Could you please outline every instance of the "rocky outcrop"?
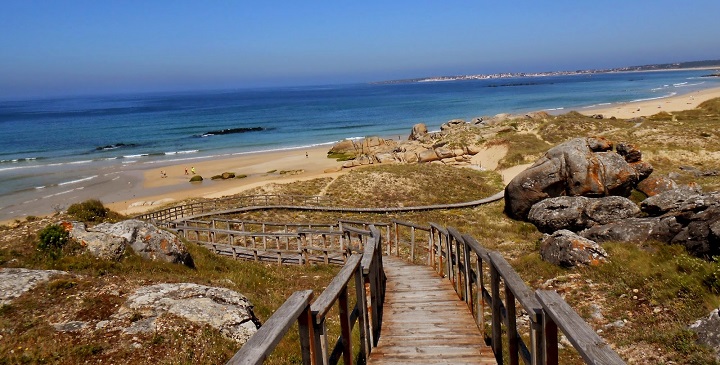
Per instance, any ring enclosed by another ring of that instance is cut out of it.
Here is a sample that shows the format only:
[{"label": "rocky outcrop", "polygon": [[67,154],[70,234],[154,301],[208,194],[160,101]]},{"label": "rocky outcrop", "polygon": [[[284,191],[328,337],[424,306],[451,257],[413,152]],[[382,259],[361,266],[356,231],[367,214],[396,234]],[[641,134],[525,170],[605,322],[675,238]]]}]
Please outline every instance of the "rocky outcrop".
[{"label": "rocky outcrop", "polygon": [[63,222],[62,224],[69,233],[71,238],[76,240],[92,255],[102,259],[111,260],[121,260],[127,246],[131,247],[136,253],[145,259],[152,260],[157,260],[194,266],[192,259],[185,246],[175,234],[160,229],[151,224],[138,220],[126,220],[115,224],[103,223],[89,229],[82,222]]},{"label": "rocky outcrop", "polygon": [[[210,326],[218,330],[224,335],[241,343],[245,343],[249,337],[256,332],[260,325],[259,320],[255,317],[252,304],[244,295],[225,288],[211,287],[190,283],[181,283],[177,284],[160,284],[142,287],[130,295],[113,319],[117,320],[135,316],[133,323],[129,328],[124,329],[125,333],[151,332],[155,330],[155,320],[166,313],[181,317],[191,322]],[[142,315],[142,319],[138,320],[138,314]]]},{"label": "rocky outcrop", "polygon": [[455,119],[447,122],[441,125],[440,130],[443,131],[448,131],[448,130],[460,128],[466,125],[465,121],[461,119]]},{"label": "rocky outcrop", "polygon": [[70,275],[67,272],[55,270],[33,270],[22,268],[0,268],[0,307],[10,303],[16,298],[40,284],[49,281],[53,276],[64,275]]},{"label": "rocky outcrop", "polygon": [[634,217],[640,214],[640,210],[638,206],[627,198],[616,196],[611,196],[600,198],[594,198],[562,196],[543,200],[533,205],[528,214],[528,220],[532,223],[542,232],[549,233],[563,229],[578,231],[597,225],[607,224],[616,220]]},{"label": "rocky outcrop", "polygon": [[113,235],[105,232],[93,231],[88,231],[84,223],[73,221],[71,222],[63,222],[62,225],[69,233],[70,237],[75,240],[91,255],[104,260],[112,260],[116,261],[120,260],[125,252],[127,241],[125,238]]},{"label": "rocky outcrop", "polygon": [[595,266],[607,261],[607,253],[597,243],[582,237],[568,230],[560,230],[550,235],[546,235],[541,245],[540,252],[542,259],[553,264],[566,267],[571,267],[583,265],[588,265]]},{"label": "rocky outcrop", "polygon": [[629,196],[633,188],[643,176],[647,176],[652,169],[650,165],[636,160],[636,154],[628,152],[626,156],[633,161],[633,166],[621,155],[612,151],[613,143],[603,138],[576,138],[552,148],[529,168],[518,175],[509,183],[505,190],[505,211],[510,217],[525,220],[530,209],[536,203],[549,197],[568,196],[602,197],[610,195]]},{"label": "rocky outcrop", "polygon": [[705,194],[700,194],[691,189],[681,188],[671,191],[661,193],[647,199],[641,203],[641,210],[651,216],[644,218],[631,218],[619,220],[605,225],[596,225],[579,233],[584,237],[599,242],[613,241],[628,242],[642,242],[650,240],[682,245],[694,256],[707,258],[720,254],[720,192]]},{"label": "rocky outcrop", "polygon": [[94,227],[94,231],[108,234],[114,236],[124,238],[127,242],[137,254],[146,259],[164,261],[174,263],[181,263],[189,266],[193,266],[192,259],[185,246],[175,234],[162,230],[151,224],[138,220],[126,220],[115,224],[105,223],[100,224]]}]

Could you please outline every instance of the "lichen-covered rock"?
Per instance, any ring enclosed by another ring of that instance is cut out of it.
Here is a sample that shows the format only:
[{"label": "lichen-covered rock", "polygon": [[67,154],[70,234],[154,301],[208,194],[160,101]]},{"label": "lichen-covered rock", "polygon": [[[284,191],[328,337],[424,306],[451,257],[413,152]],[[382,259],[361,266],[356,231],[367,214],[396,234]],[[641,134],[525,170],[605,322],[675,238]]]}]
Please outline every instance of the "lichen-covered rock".
[{"label": "lichen-covered rock", "polygon": [[663,192],[670,191],[678,188],[677,183],[673,180],[667,177],[661,177],[663,176],[656,177],[652,176],[641,181],[637,184],[636,189],[644,194],[649,197],[651,197]]},{"label": "lichen-covered rock", "polygon": [[160,229],[153,225],[139,220],[126,220],[115,224],[103,223],[95,226],[93,230],[97,232],[101,232],[115,236],[124,238],[136,253],[145,259],[154,260],[159,260],[174,263],[181,263],[189,266],[193,266],[192,259],[185,246],[176,235],[170,232]]},{"label": "lichen-covered rock", "polygon": [[84,223],[73,221],[71,222],[62,222],[62,226],[68,231],[71,238],[75,240],[90,254],[104,260],[111,260],[115,261],[120,260],[125,252],[127,241],[125,238],[99,231],[88,231]]},{"label": "lichen-covered rock", "polygon": [[55,270],[33,270],[22,268],[0,268],[0,306],[8,304],[13,300],[41,283],[48,281],[54,276],[61,275],[69,275],[68,272]]},{"label": "lichen-covered rock", "polygon": [[541,245],[540,254],[543,260],[560,266],[569,267],[573,267],[583,265],[595,266],[607,261],[608,254],[597,243],[582,237],[568,230],[561,230],[550,235],[546,235]]},{"label": "lichen-covered rock", "polygon": [[418,162],[428,162],[437,161],[440,159],[436,153],[435,150],[431,149],[427,149],[422,151],[418,154]]},{"label": "lichen-covered rock", "polygon": [[178,283],[174,284],[159,284],[142,287],[130,295],[119,311],[114,317],[118,319],[129,317],[135,313],[140,313],[143,318],[139,325],[134,325],[124,331],[127,333],[154,331],[154,320],[163,314],[172,314],[202,325],[206,324],[220,331],[224,335],[241,343],[245,343],[259,328],[260,322],[254,315],[252,303],[243,295],[226,288],[211,287],[190,283]]},{"label": "lichen-covered rock", "polygon": [[[576,138],[552,148],[529,168],[516,176],[505,189],[505,211],[510,217],[525,220],[532,205],[546,198],[561,196],[576,196],[599,197],[611,195],[629,196],[634,187],[640,179],[640,174],[618,154],[611,151],[614,144],[603,138]],[[643,164],[641,169],[646,170],[650,164]]]}]

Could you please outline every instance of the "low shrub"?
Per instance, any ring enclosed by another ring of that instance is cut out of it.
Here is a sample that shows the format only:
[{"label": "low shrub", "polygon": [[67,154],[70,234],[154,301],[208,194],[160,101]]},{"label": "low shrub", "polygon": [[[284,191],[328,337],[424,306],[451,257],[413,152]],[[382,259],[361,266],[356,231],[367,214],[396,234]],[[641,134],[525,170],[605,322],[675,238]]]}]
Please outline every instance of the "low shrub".
[{"label": "low shrub", "polygon": [[58,255],[59,253],[69,240],[69,234],[64,227],[58,224],[52,224],[47,226],[38,233],[39,242],[37,246],[40,251],[47,252],[53,255]]},{"label": "low shrub", "polygon": [[79,220],[86,222],[101,222],[108,217],[109,209],[105,208],[102,202],[96,199],[90,199],[80,203],[71,204],[68,208],[67,213]]},{"label": "low shrub", "polygon": [[198,175],[196,175],[192,177],[189,181],[192,182],[199,182],[203,181],[203,180],[202,176]]}]

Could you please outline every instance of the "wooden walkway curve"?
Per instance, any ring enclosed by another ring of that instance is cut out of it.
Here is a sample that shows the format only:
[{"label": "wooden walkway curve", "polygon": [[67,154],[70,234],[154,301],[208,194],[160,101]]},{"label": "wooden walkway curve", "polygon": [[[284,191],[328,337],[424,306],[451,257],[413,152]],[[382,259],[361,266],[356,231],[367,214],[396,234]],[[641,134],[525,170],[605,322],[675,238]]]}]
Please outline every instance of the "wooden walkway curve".
[{"label": "wooden walkway curve", "polygon": [[387,279],[386,294],[383,310],[382,333],[377,346],[372,352],[367,364],[497,364],[492,349],[484,344],[484,340],[466,303],[459,299],[450,281],[440,277],[431,267],[409,264],[399,258],[384,256],[384,268]]}]

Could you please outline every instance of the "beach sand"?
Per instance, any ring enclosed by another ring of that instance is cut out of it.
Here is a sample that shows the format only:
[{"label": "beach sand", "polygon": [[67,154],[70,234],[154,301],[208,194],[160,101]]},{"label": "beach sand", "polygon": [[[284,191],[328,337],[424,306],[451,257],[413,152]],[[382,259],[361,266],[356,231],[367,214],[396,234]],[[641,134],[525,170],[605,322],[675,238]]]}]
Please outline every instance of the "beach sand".
[{"label": "beach sand", "polygon": [[661,99],[614,104],[596,108],[592,108],[577,110],[584,115],[602,114],[604,118],[617,117],[615,118],[626,119],[643,116],[650,116],[663,111],[669,113],[696,108],[701,102],[714,98],[720,97],[720,88],[713,88],[693,92]]},{"label": "beach sand", "polygon": [[[132,215],[155,209],[162,205],[193,197],[215,198],[242,193],[246,190],[269,183],[286,183],[323,177],[333,177],[339,175],[342,163],[326,157],[330,146],[320,146],[311,148],[246,154],[231,158],[200,160],[174,165],[150,168],[142,171],[142,183],[135,188],[134,197],[118,201],[106,202],[106,206],[123,214]],[[212,176],[219,175],[225,172],[232,172],[238,175],[247,175],[247,177],[224,180],[210,180]],[[205,179],[201,182],[191,184],[189,180],[192,176],[192,168]],[[143,194],[144,191],[162,191],[158,194]],[[162,177],[161,171],[164,171],[167,177]],[[188,175],[184,175],[187,168]],[[279,173],[292,171],[293,173]]]},{"label": "beach sand", "polygon": [[[199,159],[176,165],[132,166],[117,172],[121,177],[79,191],[77,196],[60,196],[58,202],[43,200],[45,212],[29,212],[25,214],[51,214],[53,206],[82,201],[93,198],[99,199],[113,210],[130,216],[157,209],[161,206],[193,197],[218,198],[241,193],[249,189],[271,183],[287,183],[324,177],[335,177],[349,170],[341,168],[342,163],[326,157],[330,145],[311,148],[244,154],[222,159]],[[671,112],[695,108],[704,101],[720,96],[720,87],[662,99],[609,105],[605,107],[579,110],[584,115],[601,114],[606,118],[629,118],[652,115],[662,111]],[[501,148],[491,148],[473,157],[473,163],[492,170],[507,151]],[[506,183],[528,166],[518,166],[500,172]],[[242,179],[209,180],[213,176],[225,172],[248,175]],[[205,180],[200,183],[189,183],[192,166]],[[280,171],[303,170],[293,174],[280,174]],[[184,175],[186,167],[190,175]],[[162,177],[161,171],[165,171],[166,177]]]}]

